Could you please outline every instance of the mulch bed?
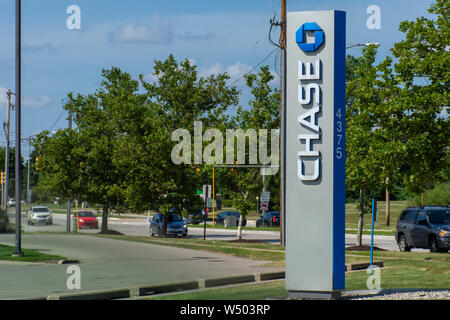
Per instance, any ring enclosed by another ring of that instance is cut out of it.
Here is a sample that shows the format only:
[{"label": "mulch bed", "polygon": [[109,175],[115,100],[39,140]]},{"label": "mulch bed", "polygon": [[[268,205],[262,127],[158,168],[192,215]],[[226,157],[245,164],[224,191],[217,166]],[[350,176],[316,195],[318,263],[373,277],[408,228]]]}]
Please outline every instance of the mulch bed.
[{"label": "mulch bed", "polygon": [[98,232],[98,234],[102,234],[115,235],[124,235],[124,234],[118,231],[114,230],[109,230],[105,231],[106,232],[102,231]]},{"label": "mulch bed", "polygon": [[[356,246],[346,247],[346,250],[349,251],[370,251],[370,249],[371,247],[366,245],[362,245],[360,246]],[[374,246],[373,249],[375,251],[389,251],[381,248],[380,248]]]},{"label": "mulch bed", "polygon": [[227,241],[230,243],[265,243],[262,241],[258,240],[242,239],[235,239],[237,240],[233,240]]}]

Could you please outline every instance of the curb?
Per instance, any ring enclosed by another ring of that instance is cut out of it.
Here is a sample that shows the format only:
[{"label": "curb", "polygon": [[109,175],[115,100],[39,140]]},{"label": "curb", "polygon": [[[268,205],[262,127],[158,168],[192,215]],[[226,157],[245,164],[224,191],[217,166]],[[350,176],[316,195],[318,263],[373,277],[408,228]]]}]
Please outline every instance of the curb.
[{"label": "curb", "polygon": [[345,298],[358,297],[367,296],[378,295],[382,294],[387,290],[383,289],[376,289],[372,290],[363,290],[345,291],[341,292],[341,298]]},{"label": "curb", "polygon": [[[269,280],[285,279],[285,271],[276,271],[274,272],[255,273],[250,275],[242,275],[226,277],[212,278],[170,283],[151,285],[147,285],[135,286],[126,288],[91,291],[78,293],[52,294],[47,297],[46,300],[102,300],[121,299],[147,296],[156,294],[181,292],[183,291],[217,287],[232,284],[261,282]],[[35,298],[31,298],[25,300],[37,299]],[[36,298],[40,300],[44,298]]]},{"label": "curb", "polygon": [[59,265],[64,264],[79,264],[80,262],[79,260],[75,259],[61,259],[63,260],[59,260],[58,263]]},{"label": "curb", "polygon": [[157,285],[139,286],[130,288],[129,297],[135,297],[155,294],[168,293],[172,292],[189,290],[198,289],[199,285],[198,281],[184,281],[186,282],[181,282],[169,283]]},{"label": "curb", "polygon": [[[346,272],[360,270],[365,270],[369,268],[370,267],[370,263],[368,262],[364,262],[366,263],[356,263],[346,264],[345,266],[345,270]],[[376,266],[381,268],[384,267],[384,263],[381,261],[377,262],[373,262],[372,265],[372,266]]]},{"label": "curb", "polygon": [[256,280],[255,274],[251,274],[253,275],[248,275],[236,276],[217,278],[209,279],[205,279],[204,284],[204,288],[210,288],[227,285],[245,283],[251,282],[255,282]]},{"label": "curb", "polygon": [[130,298],[130,288],[124,288],[122,289],[100,290],[96,291],[92,291],[80,293],[64,294],[52,294],[48,296],[46,300],[105,300],[125,298]]}]

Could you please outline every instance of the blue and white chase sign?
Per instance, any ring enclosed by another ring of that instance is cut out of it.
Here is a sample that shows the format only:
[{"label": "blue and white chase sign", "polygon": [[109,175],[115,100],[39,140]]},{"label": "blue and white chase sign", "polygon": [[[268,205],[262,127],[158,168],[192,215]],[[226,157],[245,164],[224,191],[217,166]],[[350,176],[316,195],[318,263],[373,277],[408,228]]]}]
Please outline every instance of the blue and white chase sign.
[{"label": "blue and white chase sign", "polygon": [[286,121],[286,195],[286,286],[292,296],[297,297],[324,298],[332,296],[345,288],[345,53],[346,13],[341,11],[310,11],[308,12],[290,12],[287,16],[287,98]]}]

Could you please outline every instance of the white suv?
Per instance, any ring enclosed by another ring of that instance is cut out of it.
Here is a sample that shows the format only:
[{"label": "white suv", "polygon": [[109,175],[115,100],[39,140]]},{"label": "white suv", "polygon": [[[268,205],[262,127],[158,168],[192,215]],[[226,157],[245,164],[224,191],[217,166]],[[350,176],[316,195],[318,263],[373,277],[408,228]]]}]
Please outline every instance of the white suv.
[{"label": "white suv", "polygon": [[33,225],[36,223],[43,223],[48,225],[52,225],[53,224],[53,220],[52,216],[51,211],[49,211],[48,207],[44,206],[34,206],[29,210],[28,215],[28,223],[29,225]]},{"label": "white suv", "polygon": [[9,206],[7,207],[15,207],[16,203],[15,198],[10,198],[8,201],[7,205]]}]

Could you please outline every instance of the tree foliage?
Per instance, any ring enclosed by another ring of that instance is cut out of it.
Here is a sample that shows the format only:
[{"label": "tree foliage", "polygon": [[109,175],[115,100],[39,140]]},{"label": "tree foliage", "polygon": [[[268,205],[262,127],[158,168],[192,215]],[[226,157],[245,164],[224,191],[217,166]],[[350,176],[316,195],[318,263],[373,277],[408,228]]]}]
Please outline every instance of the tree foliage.
[{"label": "tree foliage", "polygon": [[192,131],[194,122],[199,120],[214,124],[222,120],[224,111],[231,105],[237,102],[237,90],[226,86],[227,74],[198,78],[196,67],[187,60],[179,64],[171,54],[166,61],[155,61],[154,74],[158,80],[152,83],[146,82],[142,75],[139,81],[132,79],[131,75],[116,68],[103,71],[101,87],[94,93],[86,95],[70,95],[65,108],[72,112],[76,128],[72,130],[60,130],[52,135],[44,131],[38,138],[35,144],[37,152],[41,155],[42,170],[40,176],[40,186],[50,194],[69,199],[73,198],[103,204],[102,232],[107,230],[106,218],[110,208],[127,207],[136,212],[153,209],[165,214],[174,209],[177,214],[186,209],[191,210],[200,206],[200,198],[194,193],[198,188],[199,181],[191,165],[177,165],[172,162],[171,151],[175,143],[171,139],[172,132],[180,127]]},{"label": "tree foliage", "polygon": [[395,65],[396,76],[401,85],[401,89],[396,99],[396,104],[403,107],[403,117],[408,126],[397,127],[396,134],[403,136],[408,157],[404,170],[404,182],[411,191],[420,192],[430,188],[437,182],[449,180],[449,141],[450,131],[448,119],[444,111],[450,104],[448,91],[450,80],[450,53],[448,49],[450,38],[450,3],[446,0],[437,0],[428,11],[435,17],[431,18],[420,17],[413,21],[405,21],[400,24],[400,31],[405,33],[405,40],[395,44],[392,50],[394,56],[398,61]]}]

